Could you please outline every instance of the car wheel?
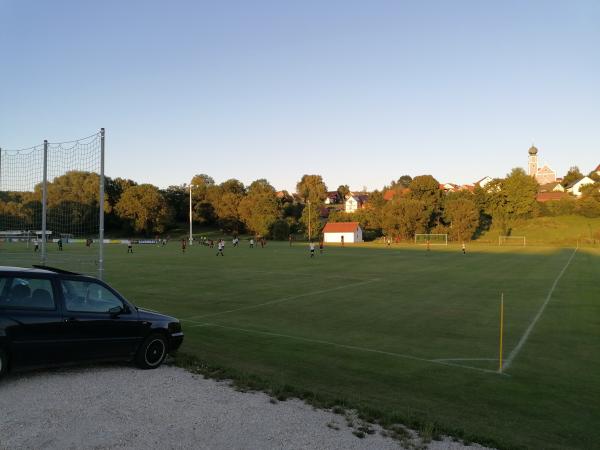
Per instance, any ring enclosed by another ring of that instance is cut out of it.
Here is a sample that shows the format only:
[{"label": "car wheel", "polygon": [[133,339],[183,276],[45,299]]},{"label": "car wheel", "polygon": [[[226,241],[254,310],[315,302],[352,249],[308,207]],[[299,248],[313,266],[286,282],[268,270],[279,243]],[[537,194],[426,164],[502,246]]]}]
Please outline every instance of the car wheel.
[{"label": "car wheel", "polygon": [[143,369],[154,369],[160,366],[164,360],[167,354],[167,339],[161,334],[152,334],[145,339],[138,351],[136,357],[136,362],[137,366]]},{"label": "car wheel", "polygon": [[6,353],[3,349],[0,349],[0,379],[7,372],[8,368],[8,359]]}]

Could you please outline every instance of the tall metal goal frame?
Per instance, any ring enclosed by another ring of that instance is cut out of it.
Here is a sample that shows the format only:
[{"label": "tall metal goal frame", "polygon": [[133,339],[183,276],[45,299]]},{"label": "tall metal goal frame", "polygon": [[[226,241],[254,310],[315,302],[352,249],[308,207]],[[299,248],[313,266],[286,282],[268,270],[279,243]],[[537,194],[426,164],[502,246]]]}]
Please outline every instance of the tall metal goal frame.
[{"label": "tall metal goal frame", "polygon": [[[3,176],[3,160],[5,164],[10,156],[17,158],[22,155],[41,159],[42,168],[39,182],[33,184],[41,189],[41,217],[39,221],[40,228],[36,228],[38,224],[37,218],[32,219],[30,228],[38,229],[34,233],[41,238],[36,238],[40,245],[40,263],[46,266],[48,257],[47,247],[48,237],[51,232],[48,228],[48,190],[50,165],[49,156],[55,149],[57,153],[59,149],[65,152],[76,152],[79,144],[88,146],[90,141],[99,146],[98,179],[98,236],[97,240],[98,248],[97,271],[100,280],[104,275],[104,209],[105,186],[105,129],[101,127],[99,131],[89,136],[71,141],[54,143],[44,140],[43,144],[23,149],[7,150],[0,147],[0,194],[6,186],[6,192],[16,189],[10,186],[10,176]],[[29,193],[29,186],[18,186],[15,191],[21,194],[26,193],[33,195],[36,191],[34,186]],[[31,229],[22,232],[27,234],[27,241],[29,244]],[[5,178],[9,179],[7,184]],[[68,174],[69,170],[63,173]]]}]

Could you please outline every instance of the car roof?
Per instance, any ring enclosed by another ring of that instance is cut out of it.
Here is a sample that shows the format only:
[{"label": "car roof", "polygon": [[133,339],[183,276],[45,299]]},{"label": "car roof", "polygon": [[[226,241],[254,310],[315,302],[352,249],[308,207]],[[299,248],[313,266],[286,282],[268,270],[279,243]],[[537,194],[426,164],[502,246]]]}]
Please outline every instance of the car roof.
[{"label": "car roof", "polygon": [[49,270],[48,270],[36,268],[30,267],[32,268],[27,268],[11,266],[0,266],[0,272],[26,272],[30,273],[49,274],[53,274],[56,273]]},{"label": "car roof", "polygon": [[68,271],[62,269],[44,266],[34,265],[31,267],[0,266],[0,273],[4,272],[9,274],[14,273],[21,273],[42,275],[55,276],[65,276],[83,278],[88,278],[95,279],[94,277],[84,274],[77,273]]}]

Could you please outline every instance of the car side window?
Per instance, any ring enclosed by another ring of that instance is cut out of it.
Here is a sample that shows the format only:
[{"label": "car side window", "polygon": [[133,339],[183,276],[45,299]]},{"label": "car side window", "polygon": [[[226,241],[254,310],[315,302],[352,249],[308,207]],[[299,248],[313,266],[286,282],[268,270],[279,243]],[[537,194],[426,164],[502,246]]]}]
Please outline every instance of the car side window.
[{"label": "car side window", "polygon": [[56,306],[51,281],[46,279],[19,277],[4,277],[0,279],[0,307],[7,309],[47,310],[55,310]]},{"label": "car side window", "polygon": [[91,281],[61,280],[61,284],[66,310],[70,312],[107,313],[116,307],[124,308],[123,302],[118,297],[105,287],[98,283]]}]

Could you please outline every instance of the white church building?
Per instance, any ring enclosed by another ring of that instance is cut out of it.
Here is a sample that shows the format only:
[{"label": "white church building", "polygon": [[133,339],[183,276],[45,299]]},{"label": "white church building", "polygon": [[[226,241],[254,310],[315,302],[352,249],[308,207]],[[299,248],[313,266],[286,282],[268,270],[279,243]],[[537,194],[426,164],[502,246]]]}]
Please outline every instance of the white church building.
[{"label": "white church building", "polygon": [[548,166],[538,167],[538,155],[537,157],[538,149],[532,145],[528,151],[529,155],[528,168],[528,174],[536,179],[537,182],[541,185],[552,183],[556,181],[556,172]]}]

